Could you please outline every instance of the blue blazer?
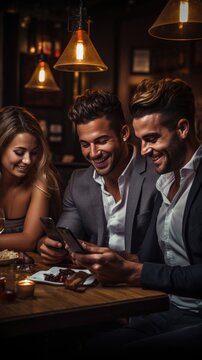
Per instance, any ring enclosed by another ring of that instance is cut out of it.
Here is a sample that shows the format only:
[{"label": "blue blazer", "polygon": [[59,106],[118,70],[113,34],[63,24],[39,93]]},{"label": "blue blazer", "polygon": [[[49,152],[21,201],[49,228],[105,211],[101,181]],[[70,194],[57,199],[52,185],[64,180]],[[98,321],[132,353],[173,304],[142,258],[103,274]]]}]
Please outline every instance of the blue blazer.
[{"label": "blue blazer", "polygon": [[[58,226],[68,226],[75,234],[79,238],[96,244],[100,246],[108,246],[106,239],[106,222],[103,205],[102,196],[100,185],[95,182],[93,178],[93,173],[94,169],[91,165],[88,169],[78,169],[73,172],[64,194],[63,203],[63,212],[58,222]],[[156,195],[157,191],[155,185],[158,176],[155,171],[151,159],[143,158],[138,151],[134,163],[134,167],[130,179],[128,199],[126,212],[125,227],[125,247],[126,251],[136,253],[139,249],[150,221]]]},{"label": "blue blazer", "polygon": [[182,267],[180,266],[169,266],[164,263],[163,257],[158,242],[156,231],[156,221],[159,209],[162,202],[162,198],[160,192],[158,194],[153,213],[151,222],[149,227],[143,244],[139,254],[140,261],[144,263],[141,279],[141,287],[159,290],[178,295],[202,298],[202,161],[201,161],[187,199],[184,213],[182,234],[185,248],[191,265]]}]

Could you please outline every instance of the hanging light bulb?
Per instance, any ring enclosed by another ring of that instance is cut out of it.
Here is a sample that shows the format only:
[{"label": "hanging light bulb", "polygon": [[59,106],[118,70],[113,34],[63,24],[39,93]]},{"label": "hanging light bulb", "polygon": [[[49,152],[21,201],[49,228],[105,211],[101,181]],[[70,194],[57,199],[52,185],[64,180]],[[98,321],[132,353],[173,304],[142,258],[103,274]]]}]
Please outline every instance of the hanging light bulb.
[{"label": "hanging light bulb", "polygon": [[188,21],[189,9],[189,5],[188,1],[180,1],[179,16],[179,22],[181,23],[186,22]]},{"label": "hanging light bulb", "polygon": [[150,35],[161,39],[170,40],[182,41],[189,40],[197,40],[202,39],[202,4],[201,0],[169,0],[167,4],[157,19],[148,31]]},{"label": "hanging light bulb", "polygon": [[83,41],[80,40],[76,45],[76,59],[82,61],[84,58],[84,46]]},{"label": "hanging light bulb", "polygon": [[104,63],[98,54],[86,31],[83,28],[83,5],[82,0],[80,0],[79,17],[79,22],[77,28],[73,33],[71,38],[68,44],[60,57],[54,66],[55,69],[57,70],[73,72],[77,71],[80,72],[91,72],[106,71],[108,68]]},{"label": "hanging light bulb", "polygon": [[56,83],[52,74],[49,66],[47,62],[47,57],[42,51],[40,55],[39,54],[38,64],[33,74],[28,82],[25,86],[25,88],[36,90],[56,91],[60,91],[60,89]]}]

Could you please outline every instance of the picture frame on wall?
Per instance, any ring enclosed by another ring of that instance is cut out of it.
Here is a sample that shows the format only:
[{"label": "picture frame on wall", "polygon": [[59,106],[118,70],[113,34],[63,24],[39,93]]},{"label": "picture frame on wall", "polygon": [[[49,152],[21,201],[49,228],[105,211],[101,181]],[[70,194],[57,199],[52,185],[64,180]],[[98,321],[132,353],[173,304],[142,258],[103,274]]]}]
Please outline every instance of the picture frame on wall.
[{"label": "picture frame on wall", "polygon": [[146,74],[150,73],[151,69],[151,53],[149,49],[133,49],[132,52],[132,63],[131,70],[132,74]]},{"label": "picture frame on wall", "polygon": [[62,124],[58,123],[52,123],[51,125],[50,123],[49,130],[49,142],[54,143],[61,143],[63,139],[63,128]]}]

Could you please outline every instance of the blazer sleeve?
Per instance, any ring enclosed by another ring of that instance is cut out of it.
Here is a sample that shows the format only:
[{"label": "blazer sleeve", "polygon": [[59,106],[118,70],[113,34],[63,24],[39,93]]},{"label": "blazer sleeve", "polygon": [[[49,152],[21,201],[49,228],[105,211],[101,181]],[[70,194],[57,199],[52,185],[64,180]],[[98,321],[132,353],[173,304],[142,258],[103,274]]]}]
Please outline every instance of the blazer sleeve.
[{"label": "blazer sleeve", "polygon": [[77,189],[76,181],[80,175],[80,170],[75,170],[72,174],[68,184],[65,190],[63,200],[63,208],[62,213],[58,221],[57,226],[68,227],[69,227],[76,236],[81,239],[85,239],[86,238],[84,229],[82,225],[82,220],[78,211],[78,208],[74,198],[74,191],[75,187]]},{"label": "blazer sleeve", "polygon": [[181,296],[186,296],[191,297],[202,298],[202,264],[191,265],[182,267],[180,266],[169,266],[165,264],[160,264],[156,263],[144,262],[141,278],[141,287],[149,289],[159,290]]},{"label": "blazer sleeve", "polygon": [[141,286],[144,288],[154,289],[181,296],[202,298],[202,266],[201,255],[202,251],[199,249],[201,242],[201,215],[200,217],[201,199],[196,195],[195,208],[192,203],[192,210],[189,214],[189,222],[195,225],[195,229],[191,228],[193,230],[188,232],[189,242],[189,256],[195,254],[195,257],[189,266],[170,266],[165,264],[162,253],[159,246],[156,231],[156,219],[161,203],[160,194],[158,196],[153,213],[152,219],[142,246],[139,256],[140,260],[143,264],[143,268],[141,276]]}]

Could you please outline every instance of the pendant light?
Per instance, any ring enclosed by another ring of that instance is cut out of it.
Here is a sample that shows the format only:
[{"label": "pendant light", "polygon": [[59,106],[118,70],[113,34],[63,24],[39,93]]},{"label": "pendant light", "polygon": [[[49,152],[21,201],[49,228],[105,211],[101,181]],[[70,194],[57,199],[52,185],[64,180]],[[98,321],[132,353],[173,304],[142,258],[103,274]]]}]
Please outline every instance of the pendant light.
[{"label": "pendant light", "polygon": [[40,51],[37,55],[37,66],[32,75],[30,79],[25,86],[25,88],[38,91],[47,91],[51,92],[60,91],[60,89],[56,83],[48,63],[48,57],[49,49],[46,48],[45,36],[45,32],[44,27],[46,23],[44,19],[46,14],[44,13],[42,8],[42,13],[43,17],[42,21],[39,23],[40,27],[40,34],[41,40],[38,44],[38,50]]},{"label": "pendant light", "polygon": [[56,83],[53,76],[49,66],[47,62],[47,55],[43,53],[43,50],[38,57],[38,64],[33,74],[28,82],[25,86],[25,88],[33,90],[52,91],[50,92],[56,91],[60,91],[60,89]]},{"label": "pendant light", "polygon": [[78,71],[79,72],[94,72],[105,71],[109,68],[104,64],[93,44],[90,39],[89,34],[84,30],[83,11],[83,4],[82,0],[80,0],[79,15],[79,20],[77,25],[74,30],[71,38],[65,49],[60,57],[54,66],[55,69],[63,71],[72,72]]},{"label": "pendant light", "polygon": [[201,0],[169,0],[167,4],[157,19],[148,31],[150,35],[160,39],[180,41],[191,40],[197,40],[202,39],[202,4]]}]

